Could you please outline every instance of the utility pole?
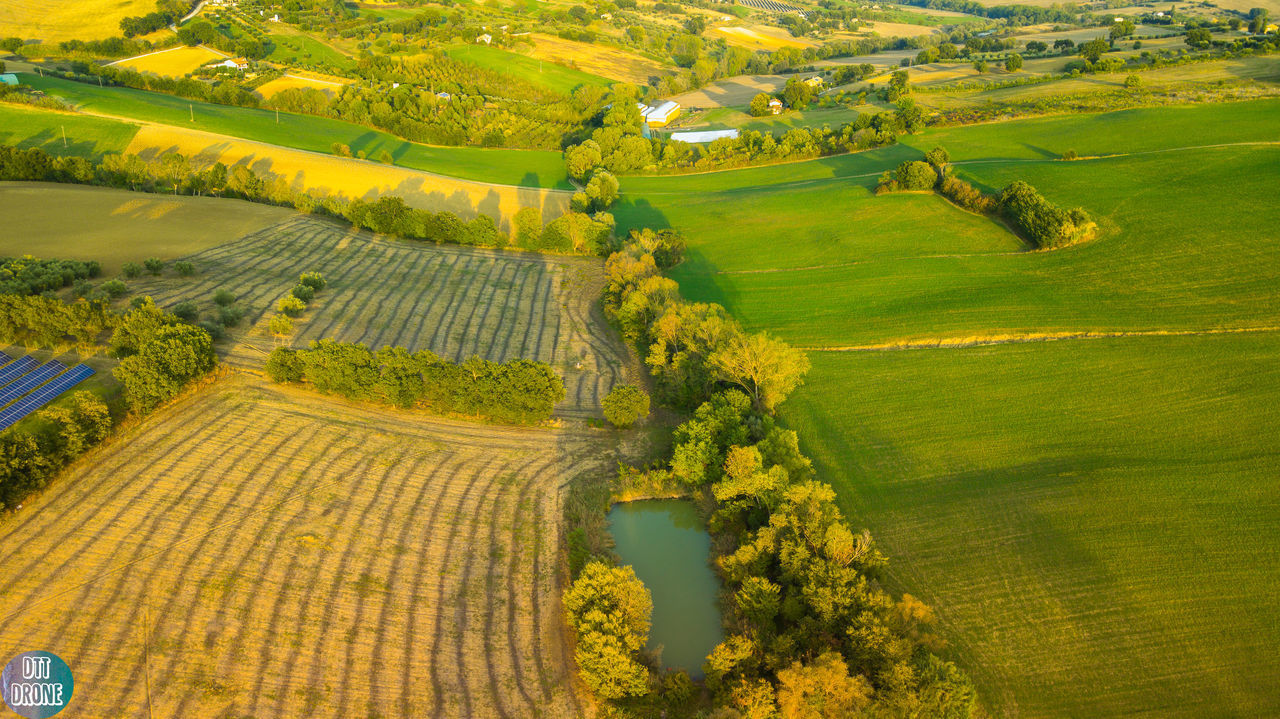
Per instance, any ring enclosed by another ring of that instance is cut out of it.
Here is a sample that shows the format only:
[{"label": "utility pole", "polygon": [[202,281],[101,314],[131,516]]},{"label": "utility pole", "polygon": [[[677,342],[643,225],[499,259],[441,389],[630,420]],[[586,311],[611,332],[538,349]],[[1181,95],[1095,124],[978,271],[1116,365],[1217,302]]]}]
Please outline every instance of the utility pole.
[{"label": "utility pole", "polygon": [[279,124],[279,114],[278,107],[275,111],[276,119],[276,123]]},{"label": "utility pole", "polygon": [[68,147],[67,139],[65,132],[65,125],[61,125],[62,137],[64,144],[64,149]]},{"label": "utility pole", "polygon": [[189,103],[190,121],[194,124],[193,103]]}]

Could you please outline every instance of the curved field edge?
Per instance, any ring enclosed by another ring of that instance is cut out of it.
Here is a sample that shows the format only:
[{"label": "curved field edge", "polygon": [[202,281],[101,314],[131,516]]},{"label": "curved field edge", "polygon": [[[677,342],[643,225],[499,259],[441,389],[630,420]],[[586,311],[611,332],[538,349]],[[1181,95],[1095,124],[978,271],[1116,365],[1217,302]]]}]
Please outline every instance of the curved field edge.
[{"label": "curved field edge", "polygon": [[570,189],[560,153],[552,151],[432,146],[410,142],[385,132],[339,120],[281,112],[268,110],[214,104],[124,87],[105,87],[19,72],[19,79],[88,113],[199,130],[299,150],[330,154],[335,143],[347,144],[353,153],[362,151],[372,159],[387,151],[399,166],[479,182],[529,187]]},{"label": "curved field edge", "polygon": [[561,628],[557,564],[559,497],[565,482],[582,472],[608,469],[610,445],[591,432],[506,429],[427,419],[393,411],[347,405],[233,376],[208,386],[132,426],[88,456],[18,514],[0,522],[3,551],[0,647],[10,654],[33,643],[52,648],[76,668],[78,716],[136,715],[149,710],[139,684],[149,675],[152,708],[162,715],[336,716],[367,712],[391,716],[580,716],[583,710]]}]

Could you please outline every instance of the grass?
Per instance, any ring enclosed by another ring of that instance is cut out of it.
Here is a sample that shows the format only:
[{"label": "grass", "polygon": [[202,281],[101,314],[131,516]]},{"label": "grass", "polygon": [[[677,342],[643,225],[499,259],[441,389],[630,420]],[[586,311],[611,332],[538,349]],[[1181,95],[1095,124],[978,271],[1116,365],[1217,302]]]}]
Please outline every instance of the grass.
[{"label": "grass", "polygon": [[[45,111],[7,104],[0,104],[0,143],[25,148],[38,147],[55,154],[96,159],[105,154],[122,152],[139,129],[136,125],[111,119]],[[69,142],[62,142],[64,130]]]},{"label": "grass", "polygon": [[353,69],[356,64],[355,60],[331,47],[309,36],[303,35],[282,35],[277,34],[267,36],[272,45],[272,50],[266,59],[277,62],[305,66],[327,66],[343,69]]},{"label": "grass", "polygon": [[[1279,713],[1277,578],[1266,568],[1280,547],[1280,513],[1275,502],[1280,392],[1280,248],[1272,228],[1279,226],[1280,145],[1243,144],[1275,141],[1278,100],[1033,119],[927,131],[886,149],[811,162],[671,178],[624,178],[619,224],[669,226],[685,231],[691,259],[675,272],[689,298],[723,302],[745,324],[813,349],[946,339],[1027,340],[1063,332],[1138,332],[1146,335],[941,349],[867,352],[810,351],[814,370],[782,413],[856,522],[871,527],[891,559],[891,584],[936,606],[954,655],[973,673],[994,716],[1267,716]],[[1101,223],[1102,235],[1090,243],[1050,253],[1006,252],[981,226],[959,233],[950,207],[931,211],[925,195],[869,196],[877,173],[940,143],[950,151],[960,175],[990,190],[1024,178],[1061,206],[1083,206]],[[1108,157],[1070,162],[1055,159],[1065,150]],[[1152,335],[1256,327],[1254,333]]]},{"label": "grass", "polygon": [[1275,501],[1280,451],[1266,439],[1279,433],[1280,337],[1274,335],[1104,339],[954,350],[811,354],[814,370],[783,412],[856,525],[869,527],[890,558],[893,585],[937,607],[943,628],[997,716],[1265,716],[1280,713],[1280,693],[1272,679],[1279,673],[1280,611],[1273,600],[1280,580],[1269,568],[1280,549],[1280,508]]},{"label": "grass", "polygon": [[193,47],[183,46],[129,59],[111,64],[141,72],[145,72],[167,77],[178,78],[185,76],[207,63],[225,57],[202,45]]},{"label": "grass", "polygon": [[27,40],[38,39],[45,43],[54,43],[73,39],[88,40],[102,39],[120,35],[120,20],[129,16],[140,16],[156,10],[153,0],[8,0],[0,5],[0,37],[19,37]]},{"label": "grass", "polygon": [[610,79],[485,45],[475,44],[465,44],[449,48],[445,53],[451,58],[503,73],[545,87],[554,91],[567,94],[584,85],[607,87],[614,83]]},{"label": "grass", "polygon": [[329,153],[334,142],[348,144],[353,152],[364,151],[374,159],[383,151],[390,152],[397,165],[482,182],[539,187],[569,188],[560,153],[548,151],[431,146],[406,141],[384,132],[337,120],[281,112],[279,124],[273,111],[213,104],[139,90],[98,86],[22,73],[22,81],[75,104],[81,110],[222,134],[314,152]]}]

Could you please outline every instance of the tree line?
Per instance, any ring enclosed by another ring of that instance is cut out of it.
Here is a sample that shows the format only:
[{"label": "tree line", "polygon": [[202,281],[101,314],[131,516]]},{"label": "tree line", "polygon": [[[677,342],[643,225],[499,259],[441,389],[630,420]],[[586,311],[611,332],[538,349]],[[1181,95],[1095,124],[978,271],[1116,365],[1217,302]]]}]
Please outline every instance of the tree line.
[{"label": "tree line", "polygon": [[455,364],[429,351],[411,352],[402,347],[388,346],[375,351],[360,343],[346,343],[324,339],[312,342],[307,349],[276,348],[269,356],[264,369],[275,382],[288,383],[305,382],[320,392],[338,395],[350,400],[383,403],[406,409],[417,408],[439,414],[478,417],[501,422],[531,424],[549,419],[554,408],[566,396],[563,381],[546,363],[517,358],[504,363],[495,363],[476,356]]},{"label": "tree line", "polygon": [[497,248],[514,247],[525,250],[566,254],[604,255],[613,249],[614,219],[606,213],[567,212],[543,226],[541,211],[535,207],[521,209],[514,218],[513,237],[502,232],[487,214],[466,221],[451,213],[414,209],[398,196],[383,196],[374,201],[328,196],[321,198],[294,189],[282,176],[269,181],[243,164],[228,168],[221,163],[202,165],[176,153],[165,153],[149,161],[135,155],[106,154],[99,163],[78,157],[56,157],[39,148],[21,149],[0,144],[0,180],[41,181],[96,185],[179,195],[228,197],[289,207],[308,213],[343,219],[357,227],[404,238],[438,243]]},{"label": "tree line", "polygon": [[28,255],[16,258],[8,257],[0,258],[0,295],[29,295],[53,291],[70,286],[77,281],[96,277],[101,274],[101,266],[97,261],[83,262],[73,260],[41,259]]},{"label": "tree line", "polygon": [[1055,249],[1090,239],[1096,230],[1096,225],[1082,208],[1063,209],[1048,201],[1031,185],[1023,181],[1014,181],[996,195],[987,195],[951,173],[948,153],[940,146],[927,153],[924,161],[905,161],[893,171],[887,171],[882,175],[876,188],[876,194],[899,191],[935,191],[966,209],[983,214],[998,215],[1034,249]]}]

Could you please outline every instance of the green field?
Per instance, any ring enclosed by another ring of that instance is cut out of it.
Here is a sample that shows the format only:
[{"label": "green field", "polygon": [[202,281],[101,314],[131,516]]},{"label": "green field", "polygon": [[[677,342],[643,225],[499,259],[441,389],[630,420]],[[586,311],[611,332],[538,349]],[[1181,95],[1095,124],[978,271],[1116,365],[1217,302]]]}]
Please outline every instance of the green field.
[{"label": "green field", "polygon": [[266,59],[273,61],[301,66],[329,66],[342,69],[351,69],[355,67],[355,60],[327,45],[305,35],[270,35],[268,38],[273,47]]},{"label": "green field", "polygon": [[279,124],[273,111],[205,103],[163,94],[125,88],[106,88],[53,78],[43,78],[23,73],[20,80],[53,96],[64,98],[83,111],[189,128],[327,154],[335,142],[346,144],[355,152],[363,151],[373,158],[386,149],[399,166],[484,182],[524,186],[569,188],[560,153],[547,151],[430,146],[406,141],[384,132],[338,120],[280,112]]},{"label": "green field", "polygon": [[17,105],[0,104],[0,143],[24,148],[39,147],[51,153],[97,159],[105,154],[121,152],[137,132],[137,125],[104,118],[72,115],[25,108]]},{"label": "green field", "polygon": [[[1263,716],[1280,714],[1280,616],[1272,598],[1280,582],[1269,568],[1279,548],[1280,366],[1280,143],[1280,104],[1270,100],[1017,121],[928,131],[874,152],[773,167],[672,178],[624,178],[619,225],[674,226],[687,234],[690,260],[674,271],[686,297],[722,302],[751,329],[767,329],[802,347],[831,348],[943,339],[1032,339],[1053,333],[1137,332],[1139,336],[1003,344],[962,349],[809,353],[815,369],[782,413],[852,516],[876,533],[891,561],[893,585],[936,605],[954,654],[978,680],[984,702],[996,716]],[[1102,226],[1098,240],[1054,253],[1013,251],[1001,226],[920,195],[870,195],[878,173],[937,144],[948,147],[963,177],[990,189],[1024,178],[1060,205],[1085,207]],[[1070,162],[1055,159],[1065,150],[1108,157]]]},{"label": "green field", "polygon": [[492,47],[478,44],[465,44],[449,48],[445,53],[451,58],[503,73],[562,93],[570,93],[579,86],[588,85],[607,87],[613,84],[612,80],[596,75]]}]

